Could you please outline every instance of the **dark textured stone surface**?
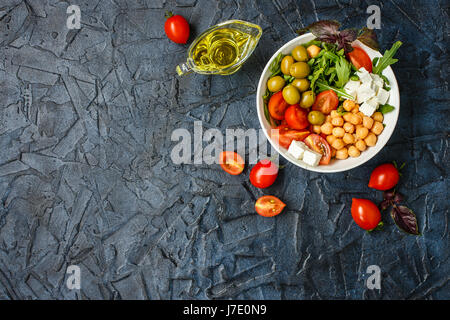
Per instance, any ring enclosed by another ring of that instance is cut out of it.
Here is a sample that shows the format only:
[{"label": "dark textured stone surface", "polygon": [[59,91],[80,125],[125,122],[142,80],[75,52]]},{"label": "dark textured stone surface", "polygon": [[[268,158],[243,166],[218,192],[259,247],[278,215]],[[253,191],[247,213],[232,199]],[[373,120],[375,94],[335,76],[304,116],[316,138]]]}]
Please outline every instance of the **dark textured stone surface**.
[{"label": "dark textured stone surface", "polygon": [[[315,299],[332,298],[357,299],[450,298],[449,275],[448,184],[449,180],[448,7],[447,1],[215,1],[199,0],[69,1],[81,5],[82,30],[66,29],[66,2],[51,0],[0,0],[0,299],[88,298],[211,299]],[[364,26],[368,4],[378,4],[382,11],[382,28],[378,33],[383,50],[399,39],[404,42],[394,69],[401,88],[401,110],[398,125],[387,146],[367,164],[345,173],[321,175],[287,164],[275,185],[262,192],[248,183],[248,168],[237,178],[226,175],[216,166],[173,165],[170,158],[170,133],[176,128],[193,128],[193,121],[200,118],[206,127],[259,128],[255,107],[256,84],[267,59],[283,44],[295,36],[294,30],[319,19],[338,19],[346,26]],[[228,77],[192,75],[180,79],[174,75],[174,66],[185,59],[186,47],[169,42],[161,30],[167,8],[185,16],[193,29],[191,39],[212,24],[235,17],[260,24],[265,31],[255,53],[238,73]],[[354,225],[349,211],[352,195],[379,201],[381,196],[366,187],[369,173],[378,163],[394,160],[407,163],[400,188],[419,218],[421,238],[402,234],[384,213],[385,230],[368,234]],[[273,220],[261,218],[253,212],[254,199],[264,194],[276,194],[288,204],[284,213]],[[82,289],[73,291],[66,289],[66,268],[73,263],[82,267]],[[382,269],[382,291],[365,288],[366,268],[373,263]],[[27,94],[33,101],[24,101]]]}]

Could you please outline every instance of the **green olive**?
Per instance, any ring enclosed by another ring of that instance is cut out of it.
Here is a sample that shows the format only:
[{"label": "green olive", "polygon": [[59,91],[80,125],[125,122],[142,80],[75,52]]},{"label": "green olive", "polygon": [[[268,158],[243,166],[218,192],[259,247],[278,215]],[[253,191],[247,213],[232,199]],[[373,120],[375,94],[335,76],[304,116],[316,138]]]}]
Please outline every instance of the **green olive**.
[{"label": "green olive", "polygon": [[325,121],[325,116],[322,112],[318,111],[310,111],[308,115],[308,121],[313,125],[322,125]]},{"label": "green olive", "polygon": [[296,79],[292,81],[292,85],[296,87],[300,92],[304,92],[305,91],[309,88],[310,84],[310,81],[307,79]]},{"label": "green olive", "polygon": [[300,95],[299,91],[295,87],[291,85],[288,85],[283,89],[282,94],[284,99],[289,105],[293,105],[298,103],[300,100]]},{"label": "green olive", "polygon": [[285,80],[280,76],[275,76],[271,78],[270,78],[267,83],[267,86],[270,92],[276,92],[280,90],[284,87],[285,83]]},{"label": "green olive", "polygon": [[313,91],[306,91],[302,93],[302,94],[300,102],[300,107],[304,108],[308,108],[312,106],[313,105],[315,100],[315,96]]},{"label": "green olive", "polygon": [[304,62],[297,62],[293,64],[292,64],[290,68],[290,75],[296,78],[305,78],[309,75],[310,71],[310,68],[308,64]]},{"label": "green olive", "polygon": [[296,61],[299,61],[304,62],[308,60],[308,55],[307,51],[305,47],[301,45],[297,46],[293,49],[291,54]]},{"label": "green olive", "polygon": [[288,55],[284,57],[281,62],[281,69],[282,73],[286,75],[290,75],[290,68],[294,61],[293,57],[289,55]]}]

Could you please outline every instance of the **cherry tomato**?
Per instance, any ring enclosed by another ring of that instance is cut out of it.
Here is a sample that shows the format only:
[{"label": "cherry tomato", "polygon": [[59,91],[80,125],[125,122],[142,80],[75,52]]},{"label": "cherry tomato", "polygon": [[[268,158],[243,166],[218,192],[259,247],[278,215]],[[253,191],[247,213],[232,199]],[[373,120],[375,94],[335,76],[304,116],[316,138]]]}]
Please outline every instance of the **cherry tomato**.
[{"label": "cherry tomato", "polygon": [[307,128],[309,125],[308,116],[308,112],[307,110],[302,108],[297,104],[296,105],[292,105],[286,110],[285,115],[285,119],[288,125],[291,129],[301,130]]},{"label": "cherry tomato", "polygon": [[272,217],[278,215],[283,210],[286,205],[278,198],[274,196],[272,196],[266,195],[261,197],[257,200],[255,204],[255,208],[258,214],[265,217]]},{"label": "cherry tomato", "polygon": [[368,186],[375,189],[380,190],[388,190],[394,187],[398,183],[399,179],[399,173],[396,167],[392,163],[388,163],[379,166],[375,168],[371,174]]},{"label": "cherry tomato", "polygon": [[255,187],[260,188],[266,188],[272,185],[275,181],[277,177],[279,169],[277,165],[268,159],[265,159],[258,162],[252,169],[250,173],[250,181]]},{"label": "cherry tomato", "polygon": [[281,146],[287,149],[289,148],[289,146],[293,140],[302,141],[310,134],[310,131],[306,130],[300,130],[302,131],[291,129],[286,125],[281,125],[273,129],[271,129],[271,138],[275,141]]},{"label": "cherry tomato", "polygon": [[304,142],[308,147],[317,152],[322,154],[322,157],[319,163],[319,164],[324,165],[329,164],[331,160],[331,150],[330,146],[326,140],[322,136],[315,134],[309,134],[304,141]]},{"label": "cherry tomato", "polygon": [[269,112],[271,116],[271,117],[277,120],[283,120],[286,108],[289,106],[287,102],[284,99],[282,95],[282,91],[279,91],[271,96],[271,97],[268,104]]},{"label": "cherry tomato", "polygon": [[174,15],[170,12],[166,15],[167,19],[164,25],[164,29],[166,34],[169,39],[176,43],[181,44],[185,44],[189,37],[190,30],[189,25],[187,21],[183,16],[179,15]]},{"label": "cherry tomato", "polygon": [[366,230],[371,230],[378,226],[381,220],[381,216],[380,212],[378,208],[372,201],[365,199],[361,199],[353,198],[352,201],[351,213],[354,220],[360,227]]},{"label": "cherry tomato", "polygon": [[241,156],[234,152],[230,151],[225,151],[220,154],[219,158],[219,162],[223,170],[232,175],[239,175],[244,169],[245,162],[244,161]]},{"label": "cherry tomato", "polygon": [[330,89],[322,92],[318,94],[314,103],[312,107],[312,110],[321,112],[324,114],[328,114],[333,110],[337,109],[339,103],[339,99],[337,95],[334,91]]},{"label": "cherry tomato", "polygon": [[359,68],[364,67],[368,72],[372,72],[372,62],[370,58],[367,54],[363,49],[359,47],[353,46],[353,51],[349,52],[347,55],[347,57],[350,61],[356,68],[357,69],[361,69]]}]

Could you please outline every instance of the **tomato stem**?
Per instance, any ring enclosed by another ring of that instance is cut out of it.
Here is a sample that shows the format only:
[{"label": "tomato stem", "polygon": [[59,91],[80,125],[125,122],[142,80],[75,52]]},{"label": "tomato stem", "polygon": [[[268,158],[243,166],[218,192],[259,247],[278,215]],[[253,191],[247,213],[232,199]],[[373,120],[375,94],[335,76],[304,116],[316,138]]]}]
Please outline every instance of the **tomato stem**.
[{"label": "tomato stem", "polygon": [[166,20],[167,19],[173,16],[173,12],[169,11],[166,11],[164,17],[165,15]]}]

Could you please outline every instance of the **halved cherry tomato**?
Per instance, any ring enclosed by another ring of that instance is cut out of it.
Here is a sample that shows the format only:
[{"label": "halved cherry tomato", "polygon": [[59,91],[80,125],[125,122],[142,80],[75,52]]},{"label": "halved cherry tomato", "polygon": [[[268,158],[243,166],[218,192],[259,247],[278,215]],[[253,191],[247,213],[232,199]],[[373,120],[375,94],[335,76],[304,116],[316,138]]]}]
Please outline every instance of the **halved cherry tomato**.
[{"label": "halved cherry tomato", "polygon": [[291,129],[301,130],[307,128],[309,125],[308,117],[308,113],[306,109],[302,108],[297,104],[296,105],[292,105],[286,110],[285,115],[285,119],[288,125]]},{"label": "halved cherry tomato", "polygon": [[353,198],[352,200],[351,213],[354,220],[360,227],[366,230],[371,230],[378,226],[381,220],[381,216],[380,212],[378,208],[372,201],[365,199],[361,199]]},{"label": "halved cherry tomato", "polygon": [[293,140],[302,141],[310,134],[310,131],[306,130],[302,130],[302,131],[291,129],[286,125],[281,125],[277,127],[272,129],[271,130],[271,138],[281,146],[287,149],[289,148],[289,146]]},{"label": "halved cherry tomato", "polygon": [[190,30],[189,25],[187,21],[183,16],[179,15],[173,15],[170,11],[166,15],[167,19],[164,25],[164,29],[166,34],[169,39],[176,43],[181,44],[185,44],[189,37]]},{"label": "halved cherry tomato", "polygon": [[244,169],[245,162],[244,161],[240,155],[234,152],[230,151],[222,151],[219,157],[219,162],[223,170],[232,175],[239,175]]},{"label": "halved cherry tomato", "polygon": [[304,141],[304,142],[308,147],[317,152],[322,154],[322,157],[319,163],[319,164],[324,165],[329,164],[329,163],[331,159],[331,150],[330,146],[326,140],[321,136],[316,134],[309,134]]},{"label": "halved cherry tomato", "polygon": [[255,208],[258,214],[265,217],[272,217],[278,215],[283,210],[286,205],[278,198],[274,196],[272,196],[266,195],[261,197],[257,200],[255,204]]},{"label": "halved cherry tomato", "polygon": [[320,111],[325,114],[328,114],[333,110],[337,109],[339,103],[339,99],[337,95],[334,91],[330,89],[322,92],[318,94],[314,103],[312,107],[312,110],[316,111]]},{"label": "halved cherry tomato", "polygon": [[394,187],[398,183],[399,179],[399,173],[397,169],[394,165],[390,163],[386,163],[375,168],[371,174],[368,186],[375,189],[380,190],[388,190]]},{"label": "halved cherry tomato", "polygon": [[275,181],[278,175],[278,171],[279,169],[277,165],[271,161],[267,159],[263,159],[256,164],[252,169],[249,176],[251,184],[258,188],[266,188],[272,185]]},{"label": "halved cherry tomato", "polygon": [[347,57],[350,61],[356,68],[357,69],[361,69],[359,68],[364,67],[368,72],[372,72],[372,62],[370,58],[367,54],[363,49],[359,47],[353,46],[353,51],[347,53]]},{"label": "halved cherry tomato", "polygon": [[288,104],[284,99],[282,95],[282,91],[279,91],[271,96],[271,97],[268,104],[269,112],[272,118],[276,119],[277,120],[283,120],[284,118],[284,114],[286,109],[289,105]]}]

